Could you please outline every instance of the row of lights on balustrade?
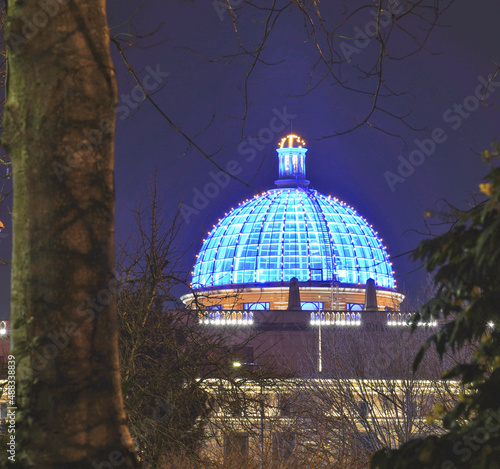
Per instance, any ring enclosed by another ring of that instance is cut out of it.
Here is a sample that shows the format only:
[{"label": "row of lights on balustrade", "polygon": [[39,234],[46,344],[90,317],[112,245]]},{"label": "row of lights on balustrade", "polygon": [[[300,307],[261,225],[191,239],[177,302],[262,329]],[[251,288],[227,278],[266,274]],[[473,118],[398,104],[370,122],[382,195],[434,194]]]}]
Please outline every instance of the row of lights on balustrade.
[{"label": "row of lights on balustrade", "polygon": [[329,325],[352,326],[361,326],[361,317],[360,313],[326,313],[312,312],[310,316],[311,319],[310,324],[313,325]]},{"label": "row of lights on balustrade", "polygon": [[[311,316],[310,325],[329,325],[352,326],[357,326],[361,325],[361,318],[359,313],[356,314],[352,313],[312,313]],[[398,313],[397,317],[394,313],[387,315],[387,326],[406,326],[411,325],[411,314],[404,314]],[[436,327],[439,323],[435,320],[427,322],[419,321],[418,326]],[[488,323],[489,327],[493,327],[493,323]]]},{"label": "row of lights on balustrade", "polygon": [[218,311],[216,312],[205,313],[199,312],[199,319],[200,323],[208,325],[216,325],[220,326],[229,325],[251,325],[254,323],[253,314],[252,312]]},{"label": "row of lights on balustrade", "polygon": [[[412,313],[388,313],[387,316],[387,326],[407,326],[412,325]],[[435,327],[439,324],[437,320],[432,320],[428,322],[419,321],[417,326]]]}]

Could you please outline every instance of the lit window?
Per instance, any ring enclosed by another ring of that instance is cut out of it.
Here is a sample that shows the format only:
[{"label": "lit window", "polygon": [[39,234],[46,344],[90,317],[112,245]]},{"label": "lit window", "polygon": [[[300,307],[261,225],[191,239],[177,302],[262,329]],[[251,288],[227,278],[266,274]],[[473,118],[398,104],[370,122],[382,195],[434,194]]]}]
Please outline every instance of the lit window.
[{"label": "lit window", "polygon": [[277,432],[273,434],[273,460],[286,461],[290,460],[294,451],[296,444],[296,434],[289,432]]},{"label": "lit window", "polygon": [[233,463],[237,461],[242,462],[246,460],[248,456],[249,439],[248,434],[239,432],[232,432],[225,436],[224,449],[224,455],[226,459]]},{"label": "lit window", "polygon": [[364,304],[352,303],[347,303],[346,305],[346,309],[349,311],[363,311],[364,309]]},{"label": "lit window", "polygon": [[301,302],[301,309],[307,311],[316,311],[323,310],[323,302]]},{"label": "lit window", "polygon": [[244,305],[244,309],[247,310],[269,310],[270,308],[270,303],[268,302],[257,302],[255,303],[245,303]]},{"label": "lit window", "polygon": [[369,410],[369,406],[366,401],[362,400],[361,399],[358,403],[358,411],[359,415],[361,418],[365,418],[369,415],[370,411]]}]

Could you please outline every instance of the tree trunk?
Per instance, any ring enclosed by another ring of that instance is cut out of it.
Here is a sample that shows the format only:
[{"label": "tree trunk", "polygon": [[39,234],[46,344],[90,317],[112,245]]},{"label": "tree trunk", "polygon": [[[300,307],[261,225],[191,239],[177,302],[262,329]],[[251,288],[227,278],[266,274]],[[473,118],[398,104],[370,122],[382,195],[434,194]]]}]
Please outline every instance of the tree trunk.
[{"label": "tree trunk", "polygon": [[137,468],[135,452],[126,423],[119,378],[114,273],[114,189],[113,172],[114,104],[117,98],[115,76],[109,50],[109,39],[104,0],[9,0],[6,27],[8,63],[7,98],[4,127],[4,143],[12,159],[14,184],[12,283],[11,317],[14,325],[12,340],[17,367],[16,461],[21,467],[52,468]]}]

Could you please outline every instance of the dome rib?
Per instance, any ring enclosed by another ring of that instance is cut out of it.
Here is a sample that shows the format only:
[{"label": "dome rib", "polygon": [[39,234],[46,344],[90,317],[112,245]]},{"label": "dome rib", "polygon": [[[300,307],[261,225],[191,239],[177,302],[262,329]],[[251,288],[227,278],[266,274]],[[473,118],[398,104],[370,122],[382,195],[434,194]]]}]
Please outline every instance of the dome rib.
[{"label": "dome rib", "polygon": [[[260,260],[262,256],[262,254],[259,249],[264,231],[264,222],[262,222],[261,225],[257,247],[257,251],[255,271],[254,276],[254,282],[258,282],[258,276],[260,265]],[[272,205],[272,200],[269,200],[269,196],[268,198],[269,193],[265,193],[265,198],[268,203],[264,214],[264,221],[269,212]]]},{"label": "dome rib", "polygon": [[286,222],[288,207],[289,194],[288,193],[285,200],[283,213],[281,227],[279,231],[280,241],[281,246],[280,255],[280,262],[279,260],[281,266],[280,271],[280,281],[283,282],[284,280],[284,269],[285,247],[285,232]]},{"label": "dome rib", "polygon": [[[360,236],[356,233],[352,233],[349,229],[347,222],[344,218],[343,220],[346,226],[346,230],[348,233],[351,240],[351,244],[353,247],[354,257],[356,260],[356,268],[358,279],[360,279],[361,275],[359,262],[360,256],[359,249],[358,251],[359,243],[358,245],[353,241],[355,241],[354,236]],[[351,217],[352,217],[353,213],[350,213]],[[350,211],[347,209],[348,214]],[[361,241],[361,238],[358,239]]]},{"label": "dome rib", "polygon": [[[231,265],[230,280],[231,283],[235,283],[233,279],[234,271],[234,263],[242,235],[243,230],[240,230],[237,237],[235,245],[234,254],[234,258]],[[257,205],[256,205],[251,212],[248,213],[246,217],[244,222],[242,223],[244,227],[245,223],[256,209],[257,209]]]},{"label": "dome rib", "polygon": [[326,277],[333,280],[334,276],[335,257],[334,256],[332,238],[324,212],[321,207],[316,197],[315,191],[309,191],[309,198],[313,203],[313,207],[317,209],[314,212],[318,218],[318,224],[320,228],[323,237],[323,241],[322,245],[324,248],[327,259],[326,265],[327,267],[327,272]]},{"label": "dome rib", "polygon": [[[228,224],[225,229],[224,232],[221,237],[217,246],[217,250],[218,249],[220,248],[222,239],[224,239],[225,234],[228,230],[230,226],[229,224]],[[216,262],[213,262],[212,267],[212,277],[216,275]]]},{"label": "dome rib", "polygon": [[311,265],[310,261],[311,257],[311,250],[309,232],[310,231],[308,226],[307,219],[307,214],[303,200],[301,198],[301,203],[304,215],[305,225],[305,232],[307,241],[306,246],[307,246],[308,264],[309,275],[308,280],[311,280]]}]

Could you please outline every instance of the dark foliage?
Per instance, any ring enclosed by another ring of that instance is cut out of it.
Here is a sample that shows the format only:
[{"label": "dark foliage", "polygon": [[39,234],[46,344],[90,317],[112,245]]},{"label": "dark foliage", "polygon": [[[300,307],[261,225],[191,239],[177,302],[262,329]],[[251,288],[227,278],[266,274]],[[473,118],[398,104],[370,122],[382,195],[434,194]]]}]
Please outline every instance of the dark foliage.
[{"label": "dark foliage", "polygon": [[384,450],[376,454],[371,463],[373,468],[489,468],[500,468],[500,331],[500,191],[500,169],[497,164],[500,153],[500,144],[494,143],[492,151],[485,151],[482,156],[491,169],[484,184],[479,187],[488,198],[461,215],[449,232],[433,239],[422,242],[417,251],[415,257],[424,261],[428,272],[435,272],[435,280],[438,288],[435,297],[424,306],[415,321],[441,318],[445,320],[443,327],[426,341],[415,359],[414,368],[418,367],[426,351],[434,345],[442,358],[447,351],[456,351],[472,343],[478,345],[470,360],[459,364],[445,372],[444,379],[459,379],[467,391],[460,396],[458,403],[448,412],[442,407],[437,407],[427,420],[442,420],[444,434],[410,441],[395,451]]}]

